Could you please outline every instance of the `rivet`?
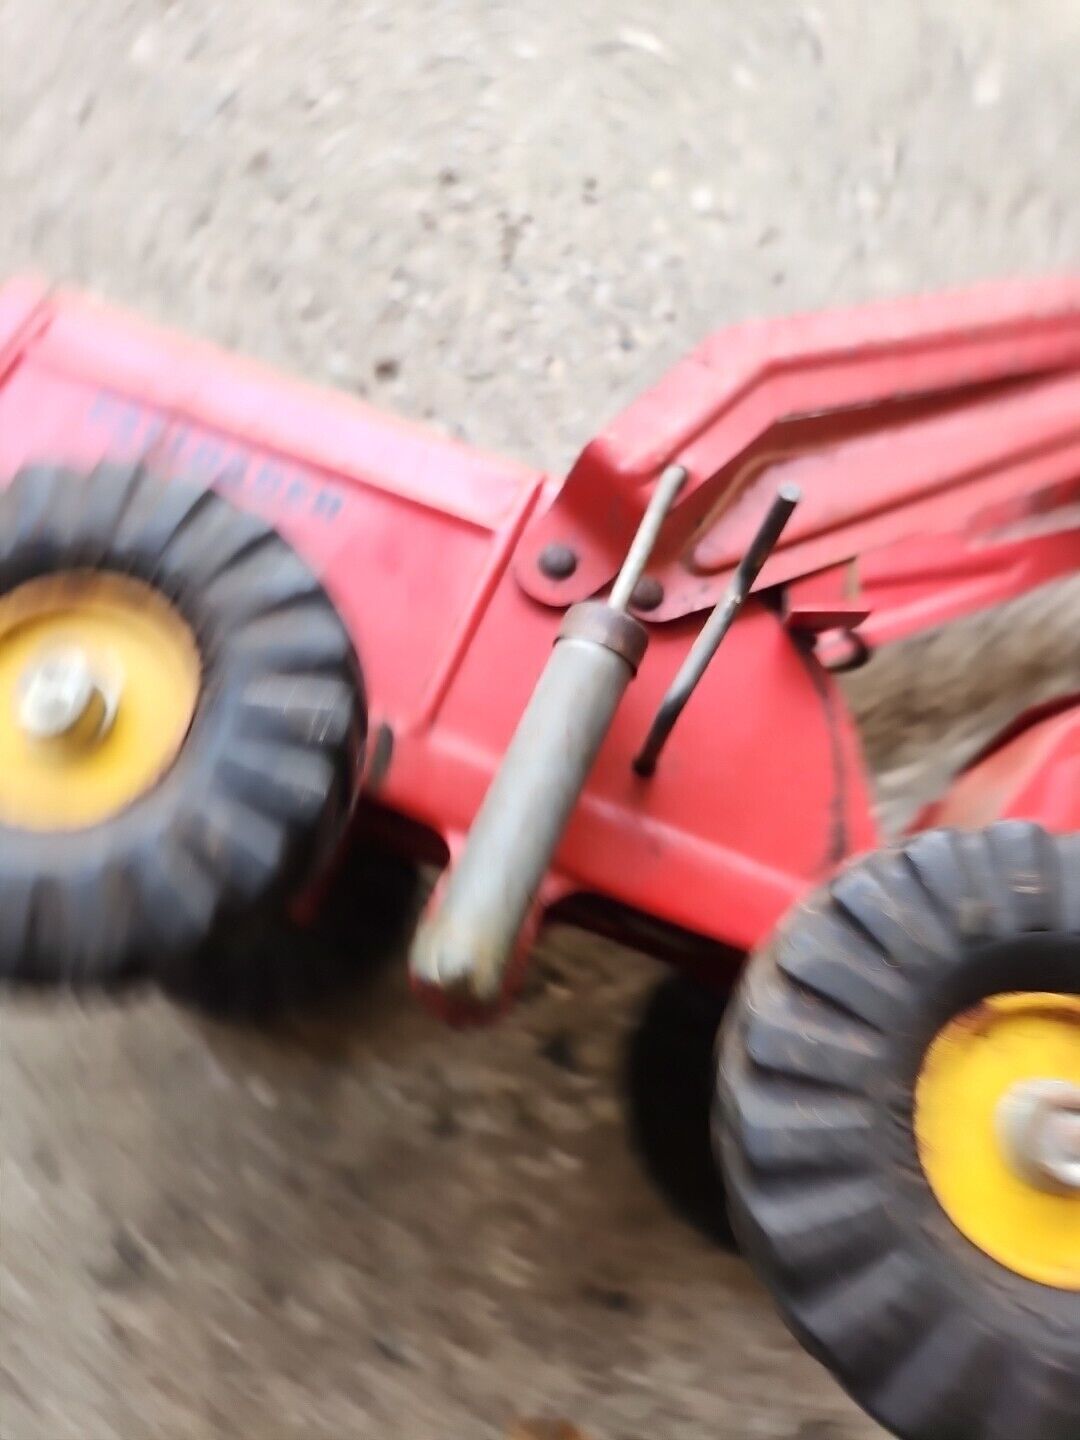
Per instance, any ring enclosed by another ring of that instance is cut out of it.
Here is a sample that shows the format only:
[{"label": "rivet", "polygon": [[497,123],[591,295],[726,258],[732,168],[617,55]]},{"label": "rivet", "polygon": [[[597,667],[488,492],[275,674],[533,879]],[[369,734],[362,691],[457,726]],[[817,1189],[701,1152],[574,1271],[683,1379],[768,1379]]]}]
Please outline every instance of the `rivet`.
[{"label": "rivet", "polygon": [[653,576],[645,575],[637,582],[631,595],[631,604],[633,608],[642,611],[651,611],[658,607],[664,598],[664,588],[660,581]]},{"label": "rivet", "polygon": [[551,542],[544,547],[538,558],[538,565],[542,575],[551,580],[566,580],[577,570],[578,560],[576,552],[567,544],[560,542]]}]

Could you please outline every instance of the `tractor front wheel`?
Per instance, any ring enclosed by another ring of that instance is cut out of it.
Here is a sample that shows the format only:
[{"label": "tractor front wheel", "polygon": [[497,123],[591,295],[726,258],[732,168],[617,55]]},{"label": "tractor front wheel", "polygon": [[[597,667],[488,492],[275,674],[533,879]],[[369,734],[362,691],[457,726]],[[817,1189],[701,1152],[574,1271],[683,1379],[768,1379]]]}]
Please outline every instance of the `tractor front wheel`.
[{"label": "tractor front wheel", "polygon": [[0,495],[0,980],[88,987],[150,972],[174,982],[201,974],[203,948],[225,925],[271,909],[296,892],[340,836],[354,801],[366,716],[359,666],[348,632],[317,578],[269,524],[234,508],[213,490],[163,480],[139,467],[104,465],[85,475],[47,466],[24,469]]},{"label": "tractor front wheel", "polygon": [[1009,821],[980,832],[931,832],[854,864],[788,918],[769,947],[751,961],[721,1031],[715,1129],[735,1232],[795,1334],[870,1414],[902,1440],[1075,1440],[1080,1434],[1080,836],[1052,837],[1037,826]]}]

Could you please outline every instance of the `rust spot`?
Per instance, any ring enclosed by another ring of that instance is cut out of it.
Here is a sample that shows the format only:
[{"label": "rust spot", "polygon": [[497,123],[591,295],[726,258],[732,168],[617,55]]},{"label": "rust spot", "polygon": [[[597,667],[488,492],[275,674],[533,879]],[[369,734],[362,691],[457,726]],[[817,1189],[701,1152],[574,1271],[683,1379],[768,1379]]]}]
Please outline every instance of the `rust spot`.
[{"label": "rust spot", "polygon": [[[1008,996],[990,997],[957,1016],[950,1023],[950,1028],[958,1029],[975,1036],[988,1034],[992,1026],[1019,1012],[1000,1008],[993,1002],[997,999],[1007,999]],[[1076,997],[1063,995],[1061,1004],[1057,1004],[1049,996],[1044,1003],[1034,1002],[1023,1009],[1024,1018],[1048,1020],[1080,1029],[1080,1006],[1076,1002]]]},{"label": "rust spot", "polygon": [[1036,1007],[1028,1012],[1030,1016],[1048,1020],[1052,1020],[1059,1024],[1063,1023],[1080,1030],[1080,1010],[1072,1006],[1057,1007],[1049,1004],[1044,1007]]},{"label": "rust spot", "polygon": [[990,1003],[984,1001],[959,1015],[951,1022],[952,1026],[974,1035],[986,1034],[999,1016]]}]

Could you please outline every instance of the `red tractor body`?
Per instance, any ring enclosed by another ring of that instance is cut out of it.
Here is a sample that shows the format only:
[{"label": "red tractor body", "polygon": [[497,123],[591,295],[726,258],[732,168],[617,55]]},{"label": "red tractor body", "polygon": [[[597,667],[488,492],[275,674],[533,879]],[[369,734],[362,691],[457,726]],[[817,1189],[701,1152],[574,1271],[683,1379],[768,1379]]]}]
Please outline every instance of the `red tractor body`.
[{"label": "red tractor body", "polygon": [[[619,928],[632,911],[742,953],[760,941],[800,896],[878,838],[859,742],[828,664],[861,637],[875,645],[936,625],[1080,568],[1080,280],[1062,278],[818,317],[753,324],[713,337],[592,442],[564,482],[471,449],[77,298],[16,281],[0,294],[0,476],[38,459],[87,467],[104,458],[145,458],[165,476],[196,477],[272,521],[320,577],[352,633],[365,673],[372,723],[364,813],[405,818],[458,852],[572,602],[603,591],[612,580],[659,470],[678,461],[690,476],[649,567],[651,590],[635,613],[649,630],[649,651],[617,714],[538,900],[536,917],[574,896],[602,897],[605,928]],[[1074,703],[1038,716],[975,767],[937,807],[950,824],[1024,815],[1062,830],[1080,828],[1080,711]],[[630,763],[705,611],[717,601],[772,487],[795,478],[805,499],[677,728],[652,779],[636,775]],[[545,573],[541,557],[552,545],[573,553],[562,578]]]}]

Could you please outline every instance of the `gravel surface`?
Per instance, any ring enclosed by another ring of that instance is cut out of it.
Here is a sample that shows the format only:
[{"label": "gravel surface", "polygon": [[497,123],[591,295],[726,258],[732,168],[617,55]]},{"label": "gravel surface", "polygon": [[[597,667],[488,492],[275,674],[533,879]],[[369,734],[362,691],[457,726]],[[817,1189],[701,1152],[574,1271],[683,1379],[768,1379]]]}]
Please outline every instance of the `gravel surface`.
[{"label": "gravel surface", "polygon": [[[2,270],[28,265],[461,435],[562,470],[595,427],[707,330],[730,320],[1008,273],[1075,266],[1080,256],[1080,9],[1070,0],[911,0],[906,4],[603,0],[584,6],[479,0],[0,0]],[[0,1437],[16,1440],[488,1440],[522,1412],[569,1416],[599,1440],[863,1440],[880,1434],[790,1342],[742,1263],[679,1219],[653,1189],[628,1140],[622,1084],[627,1042],[658,973],[647,960],[563,933],[546,942],[529,999],[495,1032],[454,1037],[414,1008],[397,964],[378,973],[337,1021],[266,1036],[213,1025],[156,999],[107,1010],[20,1003],[5,1009],[0,1067],[3,1239]],[[1079,680],[1080,584],[1073,582],[1005,617],[885,658],[852,687],[892,819],[1020,700]]]}]

